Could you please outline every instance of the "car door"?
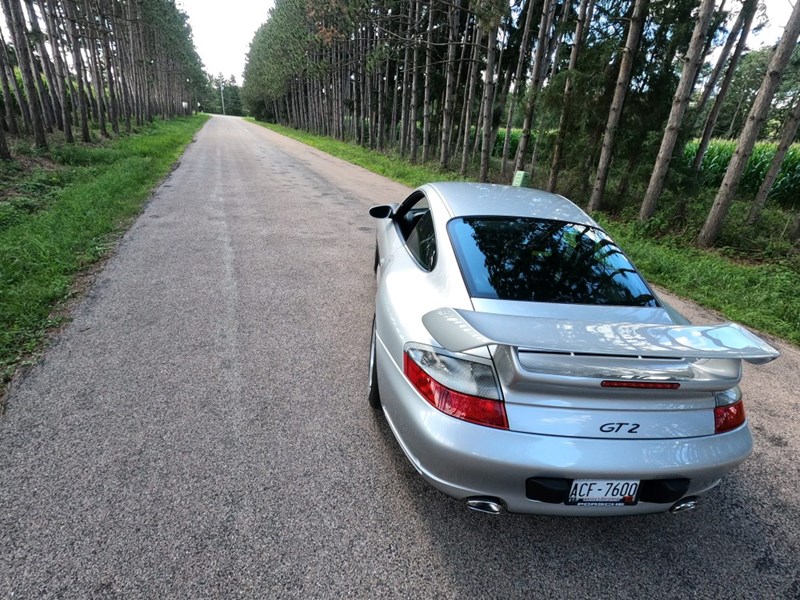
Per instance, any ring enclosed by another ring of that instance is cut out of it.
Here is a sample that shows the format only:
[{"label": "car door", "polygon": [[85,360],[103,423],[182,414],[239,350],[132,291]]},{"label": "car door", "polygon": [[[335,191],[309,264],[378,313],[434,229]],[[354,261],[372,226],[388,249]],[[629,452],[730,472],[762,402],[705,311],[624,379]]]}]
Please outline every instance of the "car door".
[{"label": "car door", "polygon": [[438,305],[440,294],[436,279],[433,275],[437,266],[438,243],[428,199],[424,193],[418,191],[413,194],[398,208],[393,219],[387,219],[384,225],[391,228],[384,237],[386,245],[379,247],[380,265],[376,303],[377,335],[395,364],[402,368],[402,356],[404,343],[411,340],[426,343],[431,340],[429,333],[421,321],[422,314]]}]

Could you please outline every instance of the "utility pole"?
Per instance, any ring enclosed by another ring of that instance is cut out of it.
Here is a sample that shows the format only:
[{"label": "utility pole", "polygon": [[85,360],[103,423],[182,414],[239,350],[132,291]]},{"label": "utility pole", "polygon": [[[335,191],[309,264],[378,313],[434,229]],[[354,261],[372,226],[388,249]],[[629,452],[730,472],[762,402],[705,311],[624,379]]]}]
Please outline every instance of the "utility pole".
[{"label": "utility pole", "polygon": [[222,109],[223,115],[226,115],[224,97],[224,81],[222,77],[221,76],[219,81],[221,98]]}]

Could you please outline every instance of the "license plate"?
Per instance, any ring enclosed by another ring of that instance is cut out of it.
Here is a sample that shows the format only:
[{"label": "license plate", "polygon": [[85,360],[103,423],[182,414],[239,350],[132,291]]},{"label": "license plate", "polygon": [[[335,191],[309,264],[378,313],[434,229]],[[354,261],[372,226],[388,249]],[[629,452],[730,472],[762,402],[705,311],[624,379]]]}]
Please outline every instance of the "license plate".
[{"label": "license plate", "polygon": [[601,480],[579,479],[573,481],[566,505],[603,505],[612,506],[635,505],[637,501],[637,497],[639,486],[639,480]]}]

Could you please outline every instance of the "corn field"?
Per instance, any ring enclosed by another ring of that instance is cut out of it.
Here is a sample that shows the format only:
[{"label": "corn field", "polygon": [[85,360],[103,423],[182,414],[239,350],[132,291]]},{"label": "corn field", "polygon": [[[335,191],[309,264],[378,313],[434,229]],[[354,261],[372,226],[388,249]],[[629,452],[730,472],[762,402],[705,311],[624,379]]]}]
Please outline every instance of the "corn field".
[{"label": "corn field", "polygon": [[[786,208],[792,208],[800,197],[800,143],[795,143],[788,150],[777,179],[768,198]],[[722,181],[737,144],[734,140],[714,139],[711,143],[703,159],[700,173],[704,184],[709,187],[718,187]],[[740,185],[740,193],[746,195],[755,195],[763,181],[777,148],[777,143],[760,142],[756,144],[744,171]],[[687,168],[692,164],[698,147],[698,141],[695,140],[686,145],[683,156],[683,160]]]}]

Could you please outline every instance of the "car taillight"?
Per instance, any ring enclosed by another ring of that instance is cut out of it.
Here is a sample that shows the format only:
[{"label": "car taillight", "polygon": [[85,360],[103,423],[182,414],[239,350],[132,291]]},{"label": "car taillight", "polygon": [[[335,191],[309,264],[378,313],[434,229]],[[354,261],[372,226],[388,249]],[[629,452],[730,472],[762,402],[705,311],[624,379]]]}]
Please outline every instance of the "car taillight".
[{"label": "car taillight", "polygon": [[714,410],[715,422],[715,433],[720,433],[734,429],[740,426],[744,423],[746,418],[740,390],[736,387],[726,391],[715,393],[715,399],[716,405]]},{"label": "car taillight", "polygon": [[424,398],[434,407],[450,416],[476,424],[497,428],[508,429],[508,421],[502,396],[492,367],[484,363],[456,358],[430,350],[416,347],[409,347],[404,354],[404,374]]}]

